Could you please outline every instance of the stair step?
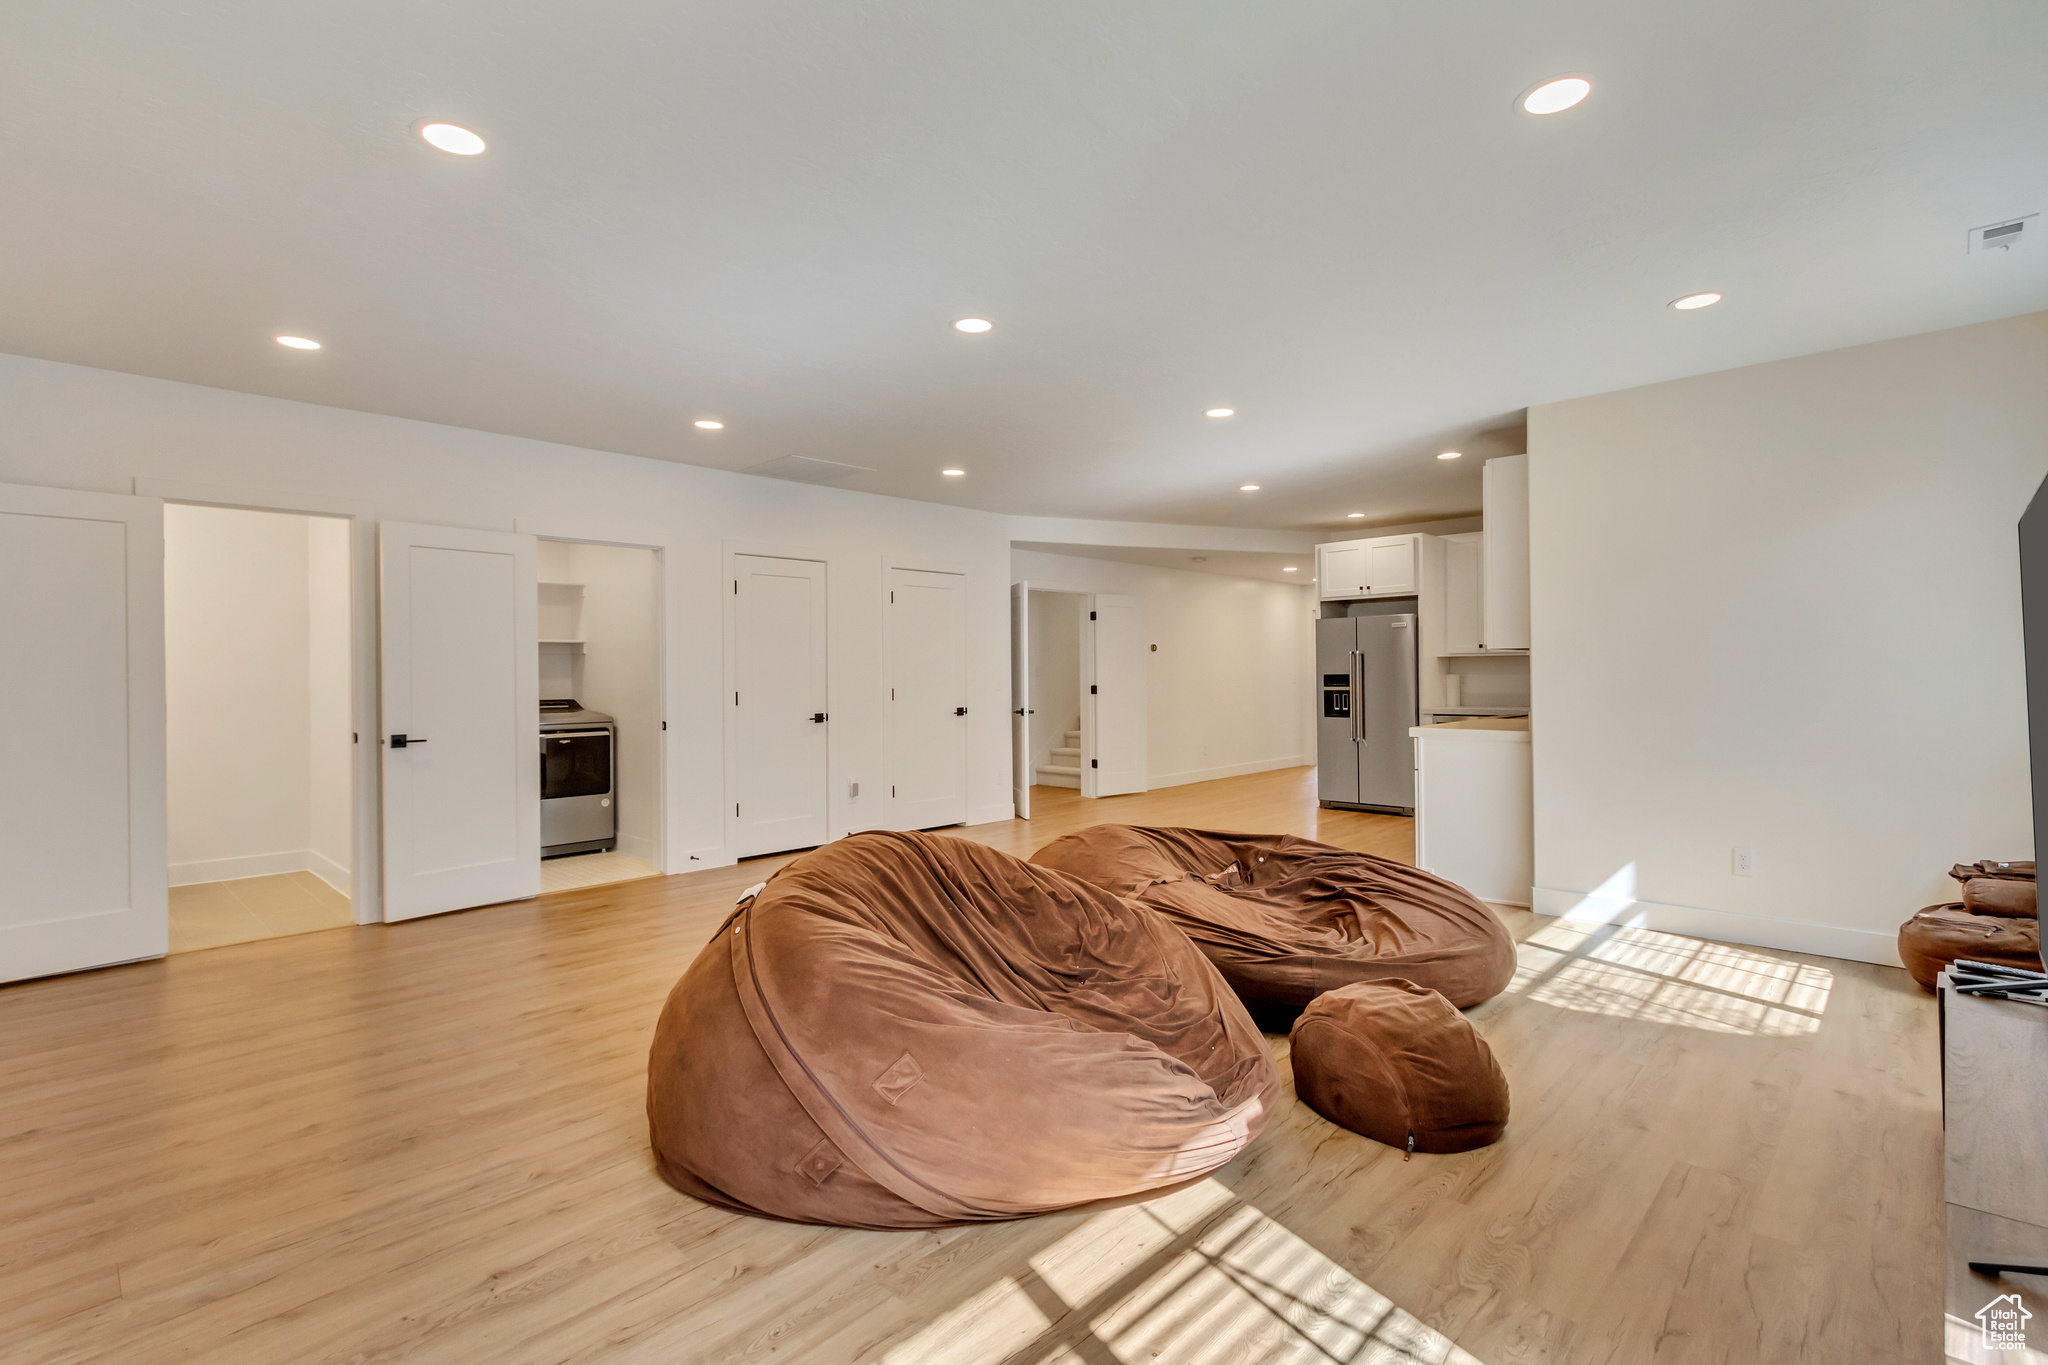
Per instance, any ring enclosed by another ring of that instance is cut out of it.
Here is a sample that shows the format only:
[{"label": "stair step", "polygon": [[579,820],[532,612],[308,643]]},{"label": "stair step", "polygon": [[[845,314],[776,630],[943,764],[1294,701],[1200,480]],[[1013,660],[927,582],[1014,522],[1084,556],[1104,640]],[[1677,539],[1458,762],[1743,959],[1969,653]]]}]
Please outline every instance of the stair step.
[{"label": "stair step", "polygon": [[1053,748],[1050,752],[1051,758],[1057,763],[1069,763],[1077,769],[1080,757],[1079,747]]},{"label": "stair step", "polygon": [[1067,746],[1077,749],[1081,742],[1081,733],[1078,729],[1065,732],[1065,739]]},{"label": "stair step", "polygon": [[1078,768],[1070,768],[1054,765],[1042,765],[1036,771],[1036,785],[1072,788],[1078,789],[1080,785],[1080,774]]},{"label": "stair step", "polygon": [[1046,764],[1038,767],[1037,772],[1041,774],[1054,774],[1079,777],[1080,771],[1078,765]]}]

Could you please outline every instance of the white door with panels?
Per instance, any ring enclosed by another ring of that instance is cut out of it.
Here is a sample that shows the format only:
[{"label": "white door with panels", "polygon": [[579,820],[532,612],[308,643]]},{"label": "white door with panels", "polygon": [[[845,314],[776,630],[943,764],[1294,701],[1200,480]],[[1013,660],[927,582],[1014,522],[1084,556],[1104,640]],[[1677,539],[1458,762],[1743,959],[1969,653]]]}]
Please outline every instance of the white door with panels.
[{"label": "white door with panels", "polygon": [[900,829],[923,829],[965,823],[967,811],[967,680],[966,579],[960,574],[892,568],[888,571],[885,634],[887,686],[887,776],[890,787],[891,826]]},{"label": "white door with panels", "polygon": [[158,499],[0,485],[0,680],[7,705],[0,719],[0,744],[10,775],[0,786],[0,980],[18,980],[161,956],[168,951],[162,505]]},{"label": "white door with panels", "polygon": [[1011,635],[1013,802],[1016,819],[1029,819],[1031,778],[1030,717],[1034,714],[1030,692],[1029,582],[1010,585]]},{"label": "white door with panels", "polygon": [[737,554],[733,558],[733,662],[731,779],[734,854],[743,857],[820,845],[828,840],[828,747],[829,715],[826,643],[826,565],[819,561]]},{"label": "white door with panels", "polygon": [[1087,600],[1088,618],[1083,627],[1081,669],[1084,685],[1081,791],[1085,798],[1147,791],[1147,652],[1143,599],[1123,594],[1092,594]]},{"label": "white door with panels", "polygon": [[381,761],[383,790],[385,919],[393,921],[536,896],[540,890],[540,783],[535,751],[539,720],[536,550],[532,535],[388,522],[380,524]]}]

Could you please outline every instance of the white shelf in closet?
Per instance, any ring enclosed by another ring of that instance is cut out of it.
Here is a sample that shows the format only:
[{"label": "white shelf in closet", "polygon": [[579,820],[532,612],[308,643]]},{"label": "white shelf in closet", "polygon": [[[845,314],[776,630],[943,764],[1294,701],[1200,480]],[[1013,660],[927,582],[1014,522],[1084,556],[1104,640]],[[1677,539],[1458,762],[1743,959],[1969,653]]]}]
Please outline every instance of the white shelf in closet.
[{"label": "white shelf in closet", "polygon": [[1519,657],[1528,657],[1531,651],[1527,648],[1518,648],[1485,649],[1466,651],[1440,651],[1436,657],[1445,658]]},{"label": "white shelf in closet", "polygon": [[575,639],[544,639],[539,639],[538,644],[545,646],[550,645],[584,647],[587,641]]}]

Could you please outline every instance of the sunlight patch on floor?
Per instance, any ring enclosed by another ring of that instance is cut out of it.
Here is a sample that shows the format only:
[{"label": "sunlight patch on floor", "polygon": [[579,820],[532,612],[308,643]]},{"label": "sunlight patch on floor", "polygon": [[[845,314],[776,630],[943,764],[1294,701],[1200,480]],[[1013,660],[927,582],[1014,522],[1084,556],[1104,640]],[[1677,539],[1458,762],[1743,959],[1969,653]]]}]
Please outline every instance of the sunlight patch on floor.
[{"label": "sunlight patch on floor", "polygon": [[1062,1365],[1068,1362],[1196,1365],[1257,1360],[1262,1365],[1344,1362],[1348,1365],[1438,1365],[1472,1361],[1449,1341],[1212,1178],[1141,1204],[1103,1211],[1031,1259],[1028,1270],[979,1292],[886,1354],[887,1365]]},{"label": "sunlight patch on floor", "polygon": [[1519,966],[1509,991],[1561,1009],[1751,1036],[1791,1036],[1816,1032],[1834,982],[1831,971],[1752,949],[1634,927],[1559,920],[1534,933],[1520,945]]}]

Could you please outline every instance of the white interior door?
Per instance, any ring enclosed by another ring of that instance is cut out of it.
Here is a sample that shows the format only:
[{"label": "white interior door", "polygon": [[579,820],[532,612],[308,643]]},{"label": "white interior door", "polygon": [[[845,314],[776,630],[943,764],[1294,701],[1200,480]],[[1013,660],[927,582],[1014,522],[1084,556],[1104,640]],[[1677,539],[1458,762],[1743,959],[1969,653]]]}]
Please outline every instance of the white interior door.
[{"label": "white interior door", "polygon": [[965,579],[957,574],[892,568],[888,571],[885,640],[887,679],[887,747],[892,826],[901,829],[926,829],[965,822],[967,811],[967,696]]},{"label": "white interior door", "polygon": [[1084,682],[1082,796],[1097,797],[1147,791],[1147,649],[1142,598],[1118,594],[1093,594],[1087,601],[1088,620],[1084,624],[1082,670]]},{"label": "white interior door", "polygon": [[398,920],[536,896],[540,889],[540,788],[536,750],[539,716],[536,553],[534,536],[388,522],[379,527],[385,919]]},{"label": "white interior door", "polygon": [[1010,594],[1011,642],[1013,799],[1016,818],[1029,819],[1031,779],[1030,717],[1034,714],[1030,693],[1029,582],[1012,584]]},{"label": "white interior door", "polygon": [[826,646],[826,567],[823,562],[750,555],[734,555],[733,748],[734,852],[741,857],[820,845],[828,840],[828,680]]},{"label": "white interior door", "polygon": [[162,503],[157,499],[0,485],[0,693],[0,753],[5,755],[6,780],[0,783],[0,980],[23,979],[160,956],[168,952],[162,546]]}]

